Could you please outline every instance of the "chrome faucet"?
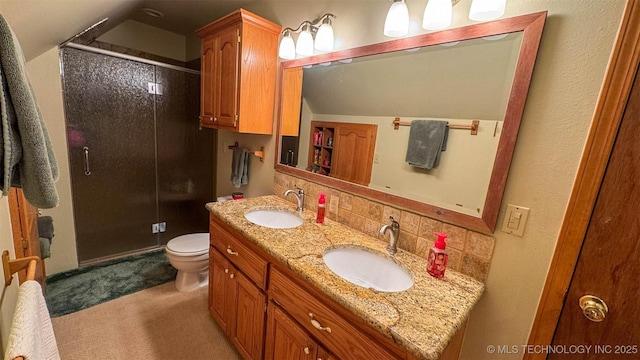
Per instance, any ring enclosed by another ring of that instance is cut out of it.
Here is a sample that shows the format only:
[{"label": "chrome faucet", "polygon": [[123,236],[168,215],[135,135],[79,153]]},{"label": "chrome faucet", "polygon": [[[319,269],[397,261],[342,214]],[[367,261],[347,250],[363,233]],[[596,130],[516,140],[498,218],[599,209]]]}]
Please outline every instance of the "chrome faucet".
[{"label": "chrome faucet", "polygon": [[289,195],[289,194],[293,194],[296,196],[297,200],[297,211],[302,212],[304,209],[304,190],[300,188],[296,185],[293,186],[299,191],[295,192],[295,190],[286,190],[284,194],[285,197]]},{"label": "chrome faucet", "polygon": [[386,249],[391,255],[396,254],[397,250],[397,241],[399,237],[400,226],[398,222],[391,216],[389,218],[392,224],[382,226],[380,230],[380,234],[383,235],[390,229],[390,240],[389,244]]}]

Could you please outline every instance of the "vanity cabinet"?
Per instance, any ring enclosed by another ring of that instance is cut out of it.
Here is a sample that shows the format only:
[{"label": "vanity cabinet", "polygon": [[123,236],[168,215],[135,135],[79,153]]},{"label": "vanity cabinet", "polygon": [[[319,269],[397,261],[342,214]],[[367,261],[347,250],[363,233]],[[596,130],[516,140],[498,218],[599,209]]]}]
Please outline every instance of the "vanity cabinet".
[{"label": "vanity cabinet", "polygon": [[379,338],[377,342],[362,330],[333,310],[340,305],[335,304],[330,305],[321,300],[323,296],[306,289],[296,279],[284,274],[286,273],[275,266],[271,268],[269,287],[269,295],[271,299],[281,305],[287,313],[315,338],[339,358],[348,359],[377,360],[404,359],[405,355],[403,351],[396,347],[395,352],[381,345]]},{"label": "vanity cabinet", "polygon": [[[267,262],[241,244],[238,244],[227,232],[211,223],[211,241],[209,275],[209,311],[245,359],[263,359],[265,315],[267,298],[264,289]],[[224,251],[224,256],[220,249]]]},{"label": "vanity cabinet", "polygon": [[370,183],[377,133],[377,124],[367,124],[312,121],[311,126],[309,158],[309,170],[313,172],[366,186]]},{"label": "vanity cabinet", "polygon": [[279,360],[283,359],[292,360],[315,360],[319,357],[317,353],[318,345],[310,335],[285,313],[283,309],[272,301],[269,301],[268,314],[266,340],[267,338],[265,360]]},{"label": "vanity cabinet", "polygon": [[236,11],[197,30],[197,34],[201,39],[201,99],[200,126],[228,130],[241,133],[272,134],[273,113],[275,102],[278,38],[281,26],[242,9]]},{"label": "vanity cabinet", "polygon": [[[298,359],[331,360],[341,359],[366,360],[416,359],[403,349],[332,299],[311,285],[275,258],[244,237],[234,229],[216,216],[211,215],[210,224],[209,311],[245,359]],[[440,359],[457,359],[464,331],[460,331],[445,352],[456,357],[444,357]]]}]

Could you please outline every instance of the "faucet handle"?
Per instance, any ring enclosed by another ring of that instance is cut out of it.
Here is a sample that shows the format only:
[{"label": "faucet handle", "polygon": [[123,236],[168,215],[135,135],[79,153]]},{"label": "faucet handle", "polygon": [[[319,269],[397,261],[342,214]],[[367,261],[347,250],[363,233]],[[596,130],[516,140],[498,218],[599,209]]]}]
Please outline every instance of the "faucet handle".
[{"label": "faucet handle", "polygon": [[296,184],[294,184],[294,186],[298,191],[299,194],[304,194],[304,190],[301,188]]},{"label": "faucet handle", "polygon": [[399,228],[399,222],[394,219],[393,216],[389,216],[389,221],[390,219],[392,228],[397,229]]}]

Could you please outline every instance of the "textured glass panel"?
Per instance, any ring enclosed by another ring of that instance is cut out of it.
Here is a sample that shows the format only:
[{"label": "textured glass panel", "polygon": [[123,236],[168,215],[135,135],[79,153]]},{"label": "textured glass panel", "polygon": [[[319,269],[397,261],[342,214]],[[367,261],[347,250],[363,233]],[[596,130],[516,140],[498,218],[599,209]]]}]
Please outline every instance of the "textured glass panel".
[{"label": "textured glass panel", "polygon": [[209,129],[199,129],[200,76],[166,68],[156,67],[156,76],[158,83],[162,85],[163,93],[156,98],[157,139],[158,145],[159,220],[167,222],[167,231],[161,234],[161,243],[166,244],[172,237],[193,232],[208,232],[208,212],[205,208],[205,203],[213,201],[213,146],[214,132]]},{"label": "textured glass panel", "polygon": [[[159,245],[158,236],[151,233],[151,226],[157,218],[153,95],[148,93],[148,83],[154,81],[154,66],[70,48],[63,48],[63,80],[68,140],[77,241],[78,258],[80,262]],[[85,146],[88,150],[90,175],[85,175],[86,167]]]}]

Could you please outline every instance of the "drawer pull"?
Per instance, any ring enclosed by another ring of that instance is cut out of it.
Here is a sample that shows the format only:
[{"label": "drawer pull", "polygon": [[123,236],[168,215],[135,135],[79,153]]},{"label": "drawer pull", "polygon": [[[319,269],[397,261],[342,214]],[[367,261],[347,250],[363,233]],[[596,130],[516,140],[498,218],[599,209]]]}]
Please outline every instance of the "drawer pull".
[{"label": "drawer pull", "polygon": [[309,347],[306,347],[303,349],[305,354],[309,355],[310,354],[310,350]]},{"label": "drawer pull", "polygon": [[329,327],[323,327],[318,321],[314,319],[314,317],[313,313],[309,313],[310,319],[311,317],[311,322],[314,327],[319,330],[329,332],[327,333],[331,333],[331,328]]},{"label": "drawer pull", "polygon": [[228,254],[237,256],[239,255],[238,252],[234,251],[229,247],[231,246],[228,246],[227,250],[226,248],[226,251]]}]

